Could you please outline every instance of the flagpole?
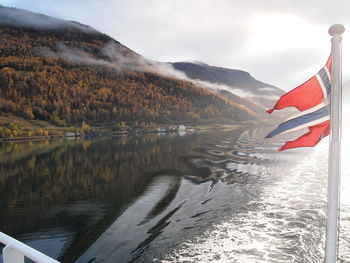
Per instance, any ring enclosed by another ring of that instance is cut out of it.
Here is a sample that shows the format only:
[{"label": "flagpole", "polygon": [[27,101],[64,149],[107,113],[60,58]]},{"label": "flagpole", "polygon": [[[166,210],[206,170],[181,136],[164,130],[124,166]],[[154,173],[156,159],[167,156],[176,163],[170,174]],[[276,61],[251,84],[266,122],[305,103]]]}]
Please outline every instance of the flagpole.
[{"label": "flagpole", "polygon": [[325,258],[325,263],[337,263],[338,243],[338,228],[339,206],[339,187],[340,183],[341,161],[340,151],[341,149],[341,112],[342,80],[341,57],[341,35],[345,30],[344,25],[336,24],[329,28],[329,33],[332,37],[332,66],[331,79],[332,85],[330,98],[331,106],[331,124],[329,157],[328,180],[328,192],[327,215],[326,245]]}]

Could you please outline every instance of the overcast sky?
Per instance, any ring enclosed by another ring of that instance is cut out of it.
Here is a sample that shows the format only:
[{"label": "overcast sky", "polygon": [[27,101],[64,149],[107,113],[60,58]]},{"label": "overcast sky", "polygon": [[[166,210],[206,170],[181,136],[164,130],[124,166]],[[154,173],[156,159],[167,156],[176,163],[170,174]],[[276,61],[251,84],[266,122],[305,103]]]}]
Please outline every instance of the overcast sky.
[{"label": "overcast sky", "polygon": [[218,66],[244,70],[249,72],[257,79],[277,86],[285,90],[289,90],[300,84],[313,75],[324,65],[330,52],[331,45],[328,27],[335,23],[343,23],[347,30],[343,36],[343,80],[350,80],[350,0],[344,0],[182,0],[0,0],[1,5],[20,8],[64,19],[79,21],[107,34],[147,58],[159,61],[199,61]]}]

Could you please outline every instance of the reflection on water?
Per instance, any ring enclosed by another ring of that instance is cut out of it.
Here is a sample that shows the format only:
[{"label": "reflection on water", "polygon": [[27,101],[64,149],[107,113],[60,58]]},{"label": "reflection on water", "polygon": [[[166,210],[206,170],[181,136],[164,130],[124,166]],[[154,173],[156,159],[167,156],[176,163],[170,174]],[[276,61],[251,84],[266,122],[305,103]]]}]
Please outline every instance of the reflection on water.
[{"label": "reflection on water", "polygon": [[[0,221],[1,231],[14,236],[34,246],[43,244],[54,243],[45,252],[55,257],[62,257],[63,261],[70,262],[89,246],[134,200],[145,192],[153,179],[165,175],[172,177],[171,189],[176,189],[179,180],[184,173],[206,175],[204,170],[194,170],[186,164],[186,156],[195,154],[194,149],[203,140],[202,136],[176,137],[172,138],[166,137],[147,136],[136,138],[112,138],[89,141],[70,142],[64,141],[2,144],[0,151],[2,158],[0,164],[0,208],[1,212]],[[161,212],[167,201],[165,196],[163,202],[150,215]],[[168,200],[175,194],[176,190],[168,192]]]},{"label": "reflection on water", "polygon": [[[280,153],[276,151],[282,142],[275,140],[264,140],[264,130],[233,130],[181,136],[159,136],[153,135],[137,137],[109,138],[94,140],[9,143],[0,145],[0,230],[64,262],[280,262],[322,262],[325,224],[325,192],[327,168],[327,143],[315,149],[299,149]],[[342,238],[342,258],[348,260],[350,239]],[[344,222],[349,222],[350,211],[344,215]],[[345,224],[342,231],[346,231],[350,226]]]}]

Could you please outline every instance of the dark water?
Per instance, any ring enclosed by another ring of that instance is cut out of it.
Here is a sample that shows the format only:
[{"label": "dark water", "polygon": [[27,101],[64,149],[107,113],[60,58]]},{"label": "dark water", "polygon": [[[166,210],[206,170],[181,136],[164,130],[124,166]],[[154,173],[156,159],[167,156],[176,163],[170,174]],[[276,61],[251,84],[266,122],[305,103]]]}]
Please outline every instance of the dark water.
[{"label": "dark water", "polygon": [[10,143],[0,145],[0,230],[63,262],[322,262],[325,225],[326,178],[327,170],[326,154],[328,145],[324,144],[317,149],[301,149],[280,153],[275,151],[282,141],[262,139],[267,130],[245,129],[170,136],[149,135],[139,137],[107,138],[92,140]]}]

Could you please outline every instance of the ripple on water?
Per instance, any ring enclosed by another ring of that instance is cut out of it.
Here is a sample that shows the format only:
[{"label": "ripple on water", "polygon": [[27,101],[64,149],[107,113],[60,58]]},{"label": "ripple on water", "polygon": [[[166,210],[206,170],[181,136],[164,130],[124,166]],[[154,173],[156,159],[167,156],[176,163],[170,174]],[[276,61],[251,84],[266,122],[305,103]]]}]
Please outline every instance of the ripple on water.
[{"label": "ripple on water", "polygon": [[[350,162],[348,161],[350,158],[350,152],[348,147],[343,147],[342,164],[342,168],[341,191],[341,206],[340,213],[339,250],[339,254],[340,262],[350,262],[350,234],[349,236],[350,230],[350,196],[349,192],[350,186]],[[343,145],[349,145],[350,143],[348,137],[344,137]]]},{"label": "ripple on water", "polygon": [[223,144],[216,144],[215,147],[222,148],[227,148],[230,146]]},{"label": "ripple on water", "polygon": [[208,150],[208,154],[209,153],[213,155],[219,156],[223,156],[225,153],[223,151],[215,150]]},{"label": "ripple on water", "polygon": [[[181,244],[171,253],[167,254],[160,262],[258,262],[322,262],[324,242],[327,168],[326,156],[327,150],[327,145],[323,144],[316,150],[312,150],[295,166],[271,167],[260,170],[265,166],[249,163],[241,163],[228,160],[217,162],[212,162],[210,166],[219,167],[226,171],[239,171],[259,174],[268,173],[275,178],[270,184],[265,185],[259,198],[253,199],[248,205],[246,210],[223,219],[220,223],[215,224],[211,229],[207,229],[203,234]],[[287,153],[283,158],[289,158]],[[205,165],[209,164],[207,159]]]}]

